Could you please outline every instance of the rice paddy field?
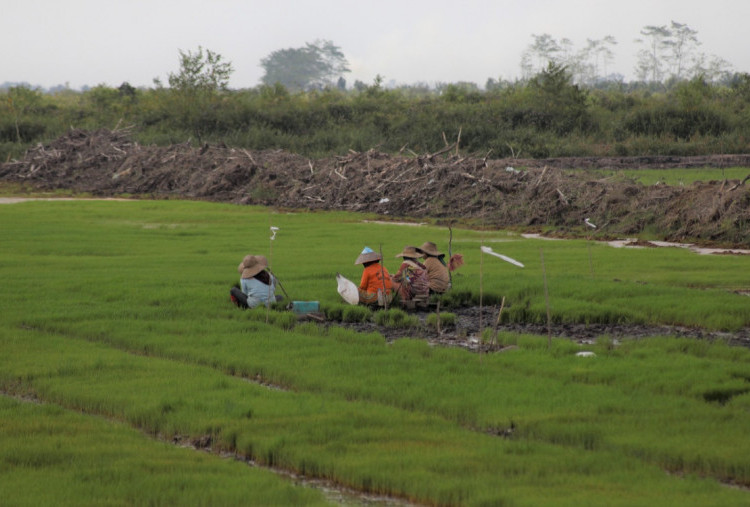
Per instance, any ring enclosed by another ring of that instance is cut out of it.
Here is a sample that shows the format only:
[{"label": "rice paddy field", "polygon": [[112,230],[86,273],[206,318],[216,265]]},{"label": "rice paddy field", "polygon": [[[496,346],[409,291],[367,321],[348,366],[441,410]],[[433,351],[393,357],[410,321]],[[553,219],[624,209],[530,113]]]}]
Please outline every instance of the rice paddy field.
[{"label": "rice paddy field", "polygon": [[[507,301],[497,339],[504,345],[490,354],[433,345],[408,333],[393,341],[376,332],[363,333],[329,322],[302,321],[282,307],[241,311],[229,302],[228,290],[238,280],[237,265],[247,253],[265,254],[292,300],[319,301],[324,311],[342,309],[335,274],[358,281],[362,269],[353,262],[364,246],[383,251],[386,266],[395,273],[403,246],[433,241],[444,251],[448,249],[449,230],[436,224],[405,225],[359,214],[299,212],[200,202],[56,200],[0,204],[0,503],[6,505],[321,505],[334,504],[513,505],[750,505],[750,350],[724,342],[663,336],[624,340],[603,335],[584,345],[572,339],[514,333],[503,325],[517,322],[683,326],[727,336],[750,328],[750,256],[700,255],[682,248],[615,248],[593,240],[547,241],[504,231],[452,228],[451,250],[464,255],[465,265],[454,273],[452,293],[487,302]],[[523,269],[481,252],[485,245],[524,264]],[[389,321],[387,314],[364,313],[362,318]],[[271,242],[270,227],[280,228]]]}]

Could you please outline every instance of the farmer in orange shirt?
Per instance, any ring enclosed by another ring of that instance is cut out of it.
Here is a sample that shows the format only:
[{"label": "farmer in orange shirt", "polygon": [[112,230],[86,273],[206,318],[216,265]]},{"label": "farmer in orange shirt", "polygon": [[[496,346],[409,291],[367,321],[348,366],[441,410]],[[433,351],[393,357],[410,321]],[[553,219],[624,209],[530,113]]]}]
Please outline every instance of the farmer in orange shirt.
[{"label": "farmer in orange shirt", "polygon": [[362,264],[364,268],[359,290],[359,303],[368,305],[375,304],[382,306],[391,301],[392,297],[392,286],[390,274],[384,266],[380,263],[381,255],[366,246],[355,261],[355,265]]}]

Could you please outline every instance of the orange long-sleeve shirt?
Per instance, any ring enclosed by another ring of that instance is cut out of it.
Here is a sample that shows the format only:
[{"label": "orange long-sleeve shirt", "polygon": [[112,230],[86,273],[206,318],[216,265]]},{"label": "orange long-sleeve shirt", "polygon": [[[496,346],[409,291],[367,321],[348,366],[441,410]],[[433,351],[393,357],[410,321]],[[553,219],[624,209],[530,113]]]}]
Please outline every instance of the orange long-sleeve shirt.
[{"label": "orange long-sleeve shirt", "polygon": [[364,268],[361,281],[359,288],[364,291],[370,293],[377,293],[378,290],[382,290],[384,286],[383,279],[383,274],[385,277],[386,294],[390,294],[392,285],[391,282],[391,278],[386,268],[379,263],[375,263]]}]

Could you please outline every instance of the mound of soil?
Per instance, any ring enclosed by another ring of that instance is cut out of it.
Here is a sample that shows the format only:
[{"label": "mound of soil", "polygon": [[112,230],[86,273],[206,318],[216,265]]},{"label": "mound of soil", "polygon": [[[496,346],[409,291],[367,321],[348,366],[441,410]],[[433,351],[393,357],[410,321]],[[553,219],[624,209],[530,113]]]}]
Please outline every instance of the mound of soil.
[{"label": "mound of soil", "polygon": [[452,145],[437,153],[411,156],[394,156],[373,150],[314,160],[279,150],[250,151],[209,144],[196,149],[185,143],[164,147],[138,145],[127,130],[71,131],[48,145],[29,150],[23,159],[0,165],[0,180],[20,182],[39,190],[67,189],[103,197],[124,194],[157,197],[179,196],[183,198],[296,208],[333,209],[370,212],[397,217],[430,217],[449,221],[460,219],[487,226],[532,229],[551,228],[561,234],[586,234],[585,217],[598,226],[594,232],[599,237],[634,235],[646,229],[669,241],[687,241],[742,246],[750,246],[750,185],[734,180],[702,182],[683,187],[647,186],[611,178],[601,178],[592,173],[560,171],[565,168],[594,169],[690,167],[750,167],[750,155],[691,157],[641,157],[526,159],[489,159],[458,156]]}]

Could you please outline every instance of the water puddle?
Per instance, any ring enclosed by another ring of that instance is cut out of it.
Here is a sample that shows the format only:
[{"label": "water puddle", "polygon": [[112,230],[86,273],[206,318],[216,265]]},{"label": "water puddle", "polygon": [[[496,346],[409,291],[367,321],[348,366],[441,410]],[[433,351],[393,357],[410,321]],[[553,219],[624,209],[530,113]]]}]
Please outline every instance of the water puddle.
[{"label": "water puddle", "polygon": [[[720,248],[700,247],[694,244],[688,243],[681,243],[651,240],[640,240],[636,238],[626,238],[605,242],[610,246],[616,248],[631,248],[635,249],[650,248],[682,248],[701,255],[750,255],[750,249],[724,248]],[[545,237],[539,234],[522,234],[521,236],[527,239],[536,239],[554,241],[565,241],[565,238],[555,238]]]},{"label": "water puddle", "polygon": [[645,241],[634,238],[624,239],[606,242],[609,245],[616,248],[682,248],[701,255],[750,255],[750,250],[746,249],[724,248],[718,248],[700,247],[696,245],[688,243],[679,243],[660,241]]}]

